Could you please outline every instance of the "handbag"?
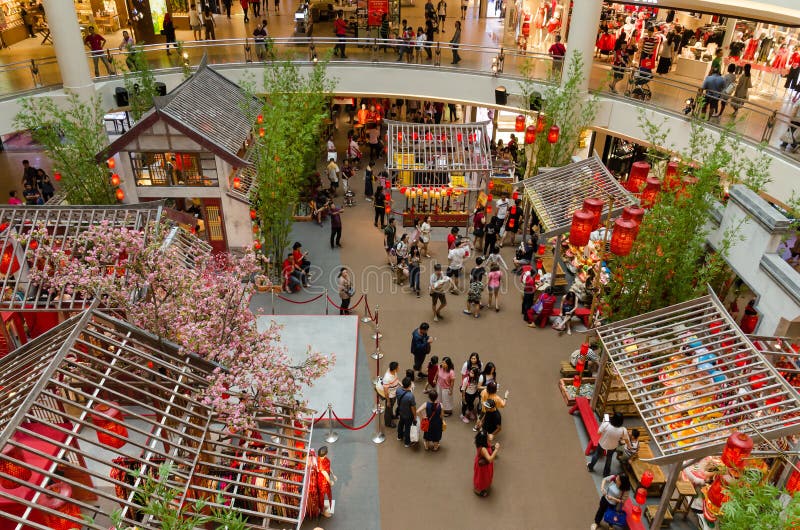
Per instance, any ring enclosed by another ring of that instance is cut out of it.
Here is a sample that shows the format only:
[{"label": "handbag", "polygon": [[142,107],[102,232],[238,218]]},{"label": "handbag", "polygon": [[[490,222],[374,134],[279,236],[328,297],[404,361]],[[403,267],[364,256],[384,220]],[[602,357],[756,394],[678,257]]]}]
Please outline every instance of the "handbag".
[{"label": "handbag", "polygon": [[535,303],[532,308],[533,312],[537,314],[541,312],[543,308],[543,301],[541,297],[535,302]]},{"label": "handbag", "polygon": [[447,430],[447,424],[443,419],[442,421],[442,430],[443,432]]},{"label": "handbag", "polygon": [[428,432],[429,430],[430,424],[430,420],[427,418],[423,418],[420,422],[420,430],[423,432]]},{"label": "handbag", "polygon": [[603,517],[603,521],[609,525],[609,526],[627,528],[627,515],[624,511],[620,510],[618,511],[616,507],[608,507]]},{"label": "handbag", "polygon": [[640,62],[640,67],[645,69],[652,70],[655,66],[655,61],[654,57],[650,56],[651,57],[642,58]]},{"label": "handbag", "polygon": [[416,424],[412,424],[410,427],[409,437],[411,443],[418,443],[419,441],[419,435],[420,427]]}]

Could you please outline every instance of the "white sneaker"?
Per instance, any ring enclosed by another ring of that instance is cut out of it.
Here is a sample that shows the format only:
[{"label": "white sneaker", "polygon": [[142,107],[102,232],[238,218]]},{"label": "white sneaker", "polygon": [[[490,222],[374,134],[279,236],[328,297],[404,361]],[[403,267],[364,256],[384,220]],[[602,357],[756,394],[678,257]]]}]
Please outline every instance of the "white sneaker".
[{"label": "white sneaker", "polygon": [[590,527],[590,530],[596,530],[597,528],[597,524],[593,523],[592,524]]}]

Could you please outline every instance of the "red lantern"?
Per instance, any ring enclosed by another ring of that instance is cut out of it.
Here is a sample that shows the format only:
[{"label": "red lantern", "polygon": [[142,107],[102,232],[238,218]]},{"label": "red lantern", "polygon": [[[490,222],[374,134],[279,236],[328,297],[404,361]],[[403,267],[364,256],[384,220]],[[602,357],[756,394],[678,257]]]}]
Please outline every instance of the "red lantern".
[{"label": "red lantern", "polygon": [[665,176],[669,177],[677,175],[679,166],[678,162],[674,161],[670,161],[667,165],[666,172]]},{"label": "red lantern", "polygon": [[489,180],[488,184],[487,186],[489,190],[492,190],[494,188],[494,184],[493,180]]},{"label": "red lantern", "polygon": [[631,509],[631,520],[635,522],[639,522],[641,521],[642,513],[642,509],[638,506],[633,506]]},{"label": "red lantern", "polygon": [[515,225],[515,220],[514,218],[510,218],[508,221],[508,227],[509,229],[513,229]]},{"label": "red lantern", "polygon": [[386,201],[390,201],[391,199],[391,195],[388,191],[386,194],[385,192],[385,197],[384,197]]},{"label": "red lantern", "polygon": [[529,145],[535,143],[536,139],[536,135],[537,133],[536,129],[532,124],[526,128],[524,140],[525,144]]},{"label": "red lantern", "polygon": [[637,226],[641,224],[645,210],[637,206],[626,206],[623,210],[622,214],[622,218],[633,221]]},{"label": "red lantern", "polygon": [[54,178],[56,181],[60,181],[62,177],[61,173],[59,171],[55,171],[57,172],[54,172]]},{"label": "red lantern", "polygon": [[112,186],[117,187],[120,185],[120,177],[118,174],[114,173],[111,176],[111,182]]},{"label": "red lantern", "polygon": [[117,200],[122,201],[124,200],[125,196],[125,195],[124,191],[120,188],[118,188],[115,193]]},{"label": "red lantern", "polygon": [[4,275],[16,273],[20,268],[20,264],[15,255],[13,244],[7,243],[3,248],[0,258],[0,273],[4,274]]},{"label": "red lantern", "polygon": [[418,141],[419,137],[418,133],[415,131],[413,132],[412,133],[412,139],[414,142]]},{"label": "red lantern", "polygon": [[254,223],[252,226],[252,231],[255,235],[256,234],[259,232],[259,225]]},{"label": "red lantern", "polygon": [[391,212],[391,206],[387,204],[385,207],[385,212],[386,214],[390,214]]},{"label": "red lantern", "polygon": [[232,179],[232,184],[234,189],[240,189],[241,185],[241,181],[240,177],[237,176]]},{"label": "red lantern", "polygon": [[546,245],[539,245],[537,252],[538,255],[544,255],[546,251]]},{"label": "red lantern", "polygon": [[93,407],[92,421],[98,429],[104,429],[118,435],[117,437],[105,432],[97,431],[98,441],[103,444],[118,449],[127,443],[128,432],[126,428],[122,423],[124,420],[124,416],[115,403],[112,403],[113,406],[102,404],[98,404]]},{"label": "red lantern", "polygon": [[585,356],[588,354],[589,348],[589,344],[585,342],[581,344],[580,349],[580,356]]},{"label": "red lantern", "polygon": [[800,472],[795,470],[789,477],[786,483],[785,488],[789,493],[793,494],[800,490]]},{"label": "red lantern", "polygon": [[29,248],[32,250],[34,250],[38,248],[38,241],[34,240],[31,240],[29,244]]},{"label": "red lantern", "polygon": [[447,141],[447,137],[446,134],[442,134],[440,138],[440,139],[442,142],[446,142]]},{"label": "red lantern", "polygon": [[585,369],[585,360],[583,357],[579,357],[575,367],[578,374],[583,374],[583,373]]},{"label": "red lantern", "polygon": [[625,184],[625,188],[632,193],[639,193],[644,185],[650,170],[650,164],[644,161],[638,161],[633,163],[627,180]]},{"label": "red lantern", "polygon": [[616,218],[610,244],[610,249],[612,253],[618,256],[627,256],[631,252],[634,241],[636,237],[637,227],[635,223],[631,220]]},{"label": "red lantern", "polygon": [[447,188],[446,193],[447,196],[452,196],[453,192],[453,189],[451,188]]},{"label": "red lantern", "polygon": [[259,124],[263,123],[263,115],[261,114],[260,113],[257,117],[257,123],[259,123]]},{"label": "red lantern", "polygon": [[581,378],[580,374],[573,376],[573,386],[576,390],[580,388],[581,384]]},{"label": "red lantern", "polygon": [[433,136],[431,132],[426,132],[425,136],[425,140],[429,142],[433,140]]},{"label": "red lantern", "polygon": [[728,497],[724,492],[722,482],[720,476],[716,475],[711,485],[707,491],[706,498],[714,507],[719,507],[727,501]]},{"label": "red lantern", "polygon": [[398,142],[402,142],[403,136],[402,132],[398,132],[397,135],[397,140]]},{"label": "red lantern", "polygon": [[265,130],[263,127],[259,129],[259,135],[260,137],[264,137],[265,135]]},{"label": "red lantern", "polygon": [[460,133],[457,133],[456,138],[458,143],[462,143],[463,137],[462,133],[458,132]]},{"label": "red lantern", "polygon": [[577,210],[573,215],[571,227],[569,235],[569,240],[570,244],[578,247],[582,247],[588,244],[593,227],[594,217],[592,213],[584,210]]},{"label": "red lantern", "polygon": [[110,169],[114,169],[115,167],[115,162],[114,158],[109,158],[107,161],[107,167]]},{"label": "red lantern", "polygon": [[474,143],[475,141],[475,134],[471,133],[468,136],[468,140],[470,143]]},{"label": "red lantern", "polygon": [[492,213],[492,206],[490,205],[486,205],[486,213],[487,215]]},{"label": "red lantern", "polygon": [[604,203],[601,199],[597,198],[588,198],[583,201],[582,209],[591,212],[594,216],[594,220],[593,229],[596,229],[600,224]]},{"label": "red lantern", "polygon": [[256,241],[255,243],[254,241],[254,247],[256,250],[260,250],[262,247],[262,245],[260,241]]},{"label": "red lantern", "polygon": [[543,114],[539,114],[537,118],[537,122],[535,130],[536,133],[539,133],[543,132],[546,125],[546,118]]},{"label": "red lantern", "polygon": [[665,191],[672,191],[676,189],[682,183],[678,177],[677,179],[678,171],[678,163],[671,160],[667,165],[663,186]]},{"label": "red lantern", "polygon": [[516,132],[520,132],[524,131],[526,127],[525,126],[526,119],[524,115],[518,115],[515,120],[515,130]]},{"label": "red lantern", "polygon": [[746,434],[741,432],[734,432],[728,438],[722,454],[722,461],[726,466],[740,469],[745,459],[750,456],[754,445],[752,438]]},{"label": "red lantern", "polygon": [[547,140],[550,144],[554,144],[558,142],[560,134],[560,129],[557,125],[553,125],[549,130]]},{"label": "red lantern", "polygon": [[493,200],[493,196],[490,192],[487,196],[487,201],[490,202]]},{"label": "red lantern", "polygon": [[512,194],[512,200],[516,201],[519,197],[519,192],[515,190]]},{"label": "red lantern", "polygon": [[645,488],[649,488],[654,480],[654,476],[651,470],[645,470],[642,475],[640,482],[641,486]]},{"label": "red lantern", "polygon": [[250,218],[253,220],[255,220],[257,216],[257,212],[255,210],[251,209],[250,212]]},{"label": "red lantern", "polygon": [[44,513],[44,522],[46,526],[54,530],[68,530],[81,528],[82,515],[79,506],[69,502],[63,498],[72,498],[73,491],[71,486],[62,482],[56,482],[47,487],[48,490],[54,492],[64,499],[47,494],[43,494],[39,500],[39,504],[43,507],[73,518],[78,519],[78,522],[65,519],[53,514],[48,513]]},{"label": "red lantern", "polygon": [[635,501],[640,505],[644,505],[646,501],[647,497],[647,492],[646,488],[642,487],[641,487],[637,489],[635,496]]},{"label": "red lantern", "polygon": [[512,215],[516,215],[517,209],[516,205],[512,205],[510,209],[509,208],[509,213]]},{"label": "red lantern", "polygon": [[11,458],[18,461],[25,461],[23,451],[18,447],[8,444],[2,449],[2,458],[0,461],[0,471],[17,479],[17,481],[13,481],[7,478],[0,478],[0,486],[6,489],[12,489],[22,486],[18,482],[25,482],[29,480],[32,474],[31,470],[26,468],[15,462],[11,462]]},{"label": "red lantern", "polygon": [[655,203],[656,199],[661,187],[661,183],[659,179],[655,177],[647,177],[646,181],[646,185],[641,195],[642,204],[644,208],[651,208]]}]

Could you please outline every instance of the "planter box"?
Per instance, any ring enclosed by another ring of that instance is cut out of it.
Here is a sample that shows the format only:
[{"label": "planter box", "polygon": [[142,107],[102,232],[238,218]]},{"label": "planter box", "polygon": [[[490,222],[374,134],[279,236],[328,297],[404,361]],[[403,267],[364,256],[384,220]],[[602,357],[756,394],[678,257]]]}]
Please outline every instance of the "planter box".
[{"label": "planter box", "polygon": [[[573,379],[571,378],[563,378],[558,380],[559,389],[564,400],[567,406],[571,406],[575,404],[575,399],[568,394],[567,387],[572,387]],[[582,379],[582,384],[595,384],[595,378],[587,377]]]}]

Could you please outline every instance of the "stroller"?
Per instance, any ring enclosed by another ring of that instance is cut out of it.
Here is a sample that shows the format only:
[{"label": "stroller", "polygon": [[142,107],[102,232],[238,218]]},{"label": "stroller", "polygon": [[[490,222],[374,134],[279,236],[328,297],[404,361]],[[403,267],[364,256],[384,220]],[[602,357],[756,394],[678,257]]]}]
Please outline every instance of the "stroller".
[{"label": "stroller", "polygon": [[628,88],[625,93],[626,96],[645,101],[650,101],[652,94],[649,83],[653,76],[651,69],[640,67],[633,75],[629,77],[629,81]]},{"label": "stroller", "polygon": [[344,206],[347,207],[353,207],[356,205],[355,194],[352,190],[349,189],[345,192],[344,197]]}]

